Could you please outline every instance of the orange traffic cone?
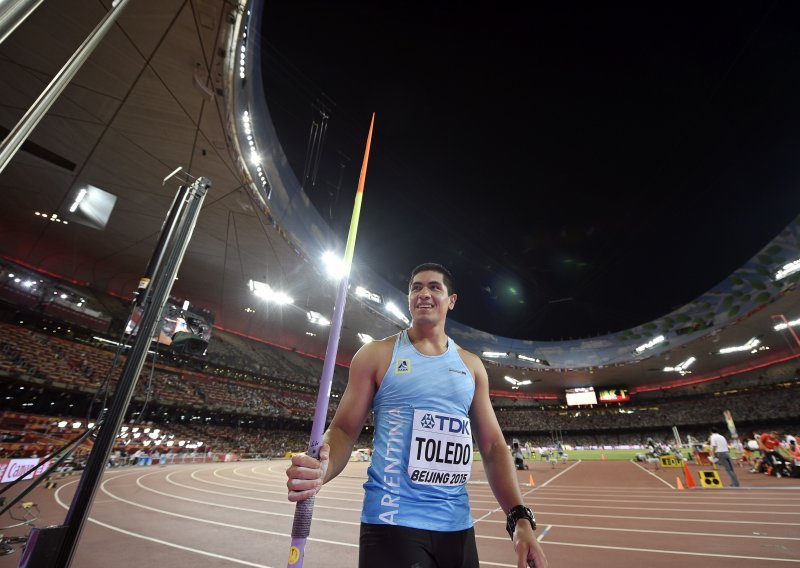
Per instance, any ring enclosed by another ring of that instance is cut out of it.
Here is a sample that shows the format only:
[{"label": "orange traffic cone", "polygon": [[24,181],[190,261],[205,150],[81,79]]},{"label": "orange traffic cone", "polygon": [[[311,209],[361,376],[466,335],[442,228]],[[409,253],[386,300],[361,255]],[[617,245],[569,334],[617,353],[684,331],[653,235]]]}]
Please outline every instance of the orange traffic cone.
[{"label": "orange traffic cone", "polygon": [[693,488],[697,486],[694,480],[686,462],[683,462],[683,467],[684,473],[686,480],[686,488]]},{"label": "orange traffic cone", "polygon": [[679,475],[677,478],[676,476],[676,485],[678,490],[684,490],[684,486],[680,479]]},{"label": "orange traffic cone", "polygon": [[534,480],[531,474],[529,474],[529,486],[532,487],[535,485],[534,482]]},{"label": "orange traffic cone", "polygon": [[606,457],[604,451],[601,451],[601,460],[604,461],[606,460]]}]

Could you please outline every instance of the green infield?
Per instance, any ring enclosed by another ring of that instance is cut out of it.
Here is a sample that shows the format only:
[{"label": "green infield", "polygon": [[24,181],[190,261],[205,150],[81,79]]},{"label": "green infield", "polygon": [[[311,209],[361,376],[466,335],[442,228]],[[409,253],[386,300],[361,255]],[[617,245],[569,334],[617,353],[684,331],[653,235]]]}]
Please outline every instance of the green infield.
[{"label": "green infield", "polygon": [[[612,450],[569,450],[565,452],[567,456],[568,461],[589,460],[634,460],[637,454],[644,454],[646,450],[640,449],[616,449]],[[543,461],[539,454],[535,453],[532,459],[525,459],[529,462]],[[480,453],[476,450],[474,453],[474,460],[481,460]],[[683,456],[691,459],[688,450],[684,449]]]}]

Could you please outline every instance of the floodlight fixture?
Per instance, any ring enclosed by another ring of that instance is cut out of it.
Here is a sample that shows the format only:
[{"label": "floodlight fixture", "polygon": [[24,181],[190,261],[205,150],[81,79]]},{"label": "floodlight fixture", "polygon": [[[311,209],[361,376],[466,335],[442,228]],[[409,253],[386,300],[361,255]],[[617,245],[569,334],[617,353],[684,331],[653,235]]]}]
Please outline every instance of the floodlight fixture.
[{"label": "floodlight fixture", "polygon": [[367,289],[362,286],[357,286],[355,292],[356,296],[363,298],[375,303],[380,304],[382,303],[382,298],[380,294],[371,291]]},{"label": "floodlight fixture", "polygon": [[77,209],[81,202],[86,196],[89,191],[85,188],[81,188],[78,194],[69,209],[69,213],[74,213]]},{"label": "floodlight fixture", "polygon": [[407,317],[393,302],[390,302],[385,305],[387,311],[399,319],[405,324],[407,325],[410,323]]},{"label": "floodlight fixture", "polygon": [[516,354],[518,359],[535,363],[546,366],[550,366],[549,362],[546,360],[534,357],[532,357],[520,354]]},{"label": "floodlight fixture", "polygon": [[307,313],[307,317],[310,323],[315,324],[321,326],[327,326],[331,324],[331,322],[321,314],[315,311],[309,310]]},{"label": "floodlight fixture", "polygon": [[499,358],[508,357],[510,353],[506,352],[499,352],[487,351],[483,351],[482,354],[484,357],[491,358]]},{"label": "floodlight fixture", "polygon": [[291,304],[295,301],[284,292],[273,290],[268,284],[252,280],[250,280],[248,284],[254,295],[267,301],[281,305],[287,304]]},{"label": "floodlight fixture", "polygon": [[322,255],[322,260],[329,278],[339,281],[346,275],[346,264],[344,259],[332,251],[327,251]]},{"label": "floodlight fixture", "polygon": [[748,351],[752,351],[760,344],[760,340],[754,336],[744,344],[742,345],[723,348],[719,350],[719,354],[724,354],[736,352]]},{"label": "floodlight fixture", "polygon": [[773,329],[776,331],[781,331],[786,329],[789,327],[795,327],[799,325],[800,325],[800,319],[796,319],[796,320],[789,321],[787,325],[787,323],[782,323],[775,325]]},{"label": "floodlight fixture", "polygon": [[654,347],[665,340],[665,337],[662,335],[660,335],[637,347],[636,348],[636,353],[641,353],[645,351]]},{"label": "floodlight fixture", "polygon": [[677,372],[682,375],[692,372],[687,370],[696,360],[695,356],[691,356],[681,363],[674,367],[665,367],[663,370],[666,372]]},{"label": "floodlight fixture", "polygon": [[800,268],[800,259],[796,259],[784,265],[781,269],[776,272],[773,276],[775,280],[780,280],[789,276],[797,272]]}]

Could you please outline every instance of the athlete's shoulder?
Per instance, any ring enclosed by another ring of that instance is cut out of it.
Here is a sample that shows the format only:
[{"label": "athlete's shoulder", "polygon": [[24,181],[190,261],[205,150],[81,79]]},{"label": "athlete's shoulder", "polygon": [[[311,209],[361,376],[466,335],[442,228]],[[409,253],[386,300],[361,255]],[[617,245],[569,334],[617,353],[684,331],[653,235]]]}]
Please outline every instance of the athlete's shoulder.
[{"label": "athlete's shoulder", "polygon": [[466,366],[470,371],[475,379],[476,378],[486,375],[486,371],[482,361],[477,355],[458,346],[457,347],[457,352]]},{"label": "athlete's shoulder", "polygon": [[357,352],[354,357],[354,361],[367,360],[365,361],[376,360],[380,360],[386,358],[390,358],[399,334],[378,340],[374,340],[362,346]]},{"label": "athlete's shoulder", "polygon": [[456,346],[458,353],[465,362],[465,363],[469,363],[473,364],[477,363],[482,364],[482,363],[479,357],[473,353],[457,345]]}]

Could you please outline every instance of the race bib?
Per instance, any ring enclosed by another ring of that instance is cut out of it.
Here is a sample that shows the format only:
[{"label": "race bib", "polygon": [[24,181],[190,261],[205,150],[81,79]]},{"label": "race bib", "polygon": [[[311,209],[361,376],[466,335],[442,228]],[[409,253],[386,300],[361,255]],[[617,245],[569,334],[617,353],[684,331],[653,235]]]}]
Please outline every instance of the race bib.
[{"label": "race bib", "polygon": [[472,441],[469,418],[450,414],[415,409],[407,472],[411,482],[424,485],[453,486],[466,484],[470,477],[472,456]]}]

